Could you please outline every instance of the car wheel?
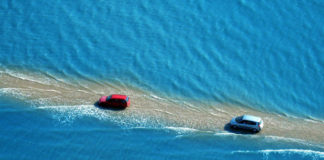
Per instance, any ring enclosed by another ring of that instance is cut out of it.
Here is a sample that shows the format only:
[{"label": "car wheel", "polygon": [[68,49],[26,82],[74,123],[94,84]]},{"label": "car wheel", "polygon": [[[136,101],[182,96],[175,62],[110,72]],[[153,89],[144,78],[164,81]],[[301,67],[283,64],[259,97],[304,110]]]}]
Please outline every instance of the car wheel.
[{"label": "car wheel", "polygon": [[232,125],[232,128],[237,129],[237,126],[236,125]]}]

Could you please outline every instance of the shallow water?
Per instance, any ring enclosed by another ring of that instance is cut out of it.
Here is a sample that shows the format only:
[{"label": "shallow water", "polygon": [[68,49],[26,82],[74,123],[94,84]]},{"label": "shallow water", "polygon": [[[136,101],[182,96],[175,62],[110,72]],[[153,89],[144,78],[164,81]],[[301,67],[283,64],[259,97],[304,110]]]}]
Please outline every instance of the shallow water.
[{"label": "shallow water", "polygon": [[174,124],[164,124],[149,120],[147,117],[136,117],[132,120],[127,116],[123,117],[115,112],[107,110],[97,110],[97,108],[88,106],[69,106],[35,107],[27,104],[16,99],[12,100],[7,97],[1,97],[1,110],[0,114],[1,118],[0,123],[2,127],[0,131],[0,141],[2,145],[0,149],[2,159],[67,159],[102,159],[106,158],[113,159],[127,159],[131,158],[142,159],[199,159],[203,157],[205,159],[231,159],[235,158],[246,159],[275,159],[279,158],[298,159],[324,159],[324,150],[323,145],[316,144],[296,139],[263,135],[265,134],[251,135],[238,134],[208,130],[210,131],[181,127]]},{"label": "shallow water", "polygon": [[[134,123],[145,126],[148,121],[150,125],[162,127],[170,126],[190,128],[205,131],[220,132],[228,130],[226,125],[232,117],[244,114],[252,114],[262,117],[266,126],[259,135],[276,136],[301,139],[324,144],[322,137],[324,126],[324,122],[322,121],[299,118],[291,118],[276,114],[262,112],[241,106],[236,106],[231,104],[221,103],[211,105],[203,104],[193,101],[181,101],[176,99],[160,97],[151,93],[116,85],[114,86],[106,84],[99,84],[87,81],[81,81],[77,84],[71,84],[67,82],[59,81],[45,75],[41,76],[31,72],[27,75],[7,70],[6,72],[2,72],[0,78],[3,95],[8,95],[20,99],[37,108],[48,109],[59,113],[59,115],[68,117],[65,121],[69,121],[84,115],[90,115],[99,119],[107,119],[127,124]],[[95,104],[100,96],[106,94],[108,95],[114,93],[122,93],[130,96],[132,105],[124,111],[107,111],[97,107]],[[43,78],[46,83],[41,83]]]},{"label": "shallow water", "polygon": [[[92,159],[116,155],[115,159],[120,158],[129,159],[128,155],[121,156],[123,152],[128,152],[135,157],[143,159],[161,158],[188,159],[188,155],[192,155],[192,159],[216,159],[215,154],[220,155],[219,159],[232,159],[236,157],[264,159],[292,158],[303,159],[323,159],[324,111],[323,105],[324,97],[323,75],[324,57],[323,5],[322,1],[265,1],[251,2],[240,0],[234,1],[183,1],[179,2],[167,1],[137,2],[101,1],[93,2],[86,0],[76,2],[56,1],[37,2],[4,0],[0,2],[0,73],[1,115],[1,138],[6,147],[1,148],[1,155],[6,159],[30,159],[39,154],[49,157],[57,156],[60,160],[68,155],[72,158],[84,159],[89,158],[89,153],[97,153]],[[232,117],[242,114],[251,114],[261,116],[265,122],[264,130],[256,135],[229,133],[225,126]],[[97,108],[94,104],[100,96],[114,93],[130,95],[132,106],[126,110],[117,112]],[[140,152],[135,146],[139,144],[143,146],[154,143],[152,153],[149,146]],[[116,150],[102,151],[105,145],[113,145]],[[14,143],[22,143],[21,147],[14,151]],[[57,154],[63,150],[61,146],[72,147],[61,154]],[[48,150],[45,146],[50,146],[54,148],[50,154],[46,154]],[[29,148],[32,144],[37,145],[40,150]],[[175,146],[174,152],[169,151],[168,145]],[[247,146],[251,141],[256,142],[251,148]],[[124,140],[118,141],[126,135],[130,135]],[[63,142],[52,141],[51,137],[58,140]],[[25,153],[21,155],[13,154],[18,152]],[[132,137],[143,136],[137,140]],[[87,136],[96,137],[88,140]],[[201,152],[193,152],[199,148]],[[84,145],[90,143],[91,147]]]}]

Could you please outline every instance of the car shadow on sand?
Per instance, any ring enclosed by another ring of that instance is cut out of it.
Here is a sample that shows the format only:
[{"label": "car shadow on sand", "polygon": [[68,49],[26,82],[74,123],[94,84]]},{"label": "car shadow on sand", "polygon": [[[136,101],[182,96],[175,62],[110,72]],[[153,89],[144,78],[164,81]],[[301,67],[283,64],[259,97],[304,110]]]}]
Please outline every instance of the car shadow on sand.
[{"label": "car shadow on sand", "polygon": [[94,106],[100,109],[106,110],[119,111],[125,110],[126,107],[113,107],[106,105],[102,106],[104,105],[99,105],[99,103],[97,100],[94,104]]},{"label": "car shadow on sand", "polygon": [[239,134],[256,134],[259,132],[255,132],[250,130],[241,129],[237,128],[237,129],[231,127],[230,123],[228,123],[224,126],[224,130],[232,133]]}]

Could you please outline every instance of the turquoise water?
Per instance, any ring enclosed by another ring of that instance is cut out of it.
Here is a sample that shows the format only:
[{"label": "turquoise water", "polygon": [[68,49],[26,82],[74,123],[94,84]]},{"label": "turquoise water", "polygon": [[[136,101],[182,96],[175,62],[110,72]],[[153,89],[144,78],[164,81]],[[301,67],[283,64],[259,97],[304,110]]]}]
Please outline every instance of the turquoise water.
[{"label": "turquoise water", "polygon": [[[18,70],[22,73],[34,72],[44,74],[62,83],[74,83],[76,88],[85,88],[81,81],[85,80],[105,87],[126,86],[179,101],[207,104],[232,104],[266,113],[319,121],[324,121],[324,88],[323,83],[324,47],[324,13],[322,1],[245,1],[241,0],[221,1],[94,1],[85,0],[77,1],[12,1],[2,0],[0,4],[0,60],[1,74],[11,73],[10,70]],[[57,111],[59,107],[53,109],[51,101],[43,103],[44,95],[37,99],[31,97],[20,100],[18,92],[14,94],[18,100],[8,100],[8,88],[15,92],[14,87],[0,83],[2,99],[1,104],[1,142],[5,147],[0,147],[1,155],[4,159],[35,159],[39,154],[46,158],[61,159],[68,157],[72,159],[101,159],[109,157],[113,159],[129,159],[134,157],[140,159],[233,159],[240,157],[248,159],[275,159],[279,158],[316,159],[323,159],[323,148],[297,142],[265,137],[225,134],[217,135],[179,126],[173,128],[159,123],[139,125],[133,119],[125,120],[121,124],[114,119],[114,113],[107,112],[112,118],[103,120],[92,115],[72,116],[70,111]],[[34,103],[28,103],[31,99],[35,102],[43,97],[41,109]],[[47,80],[32,76],[41,84]],[[251,140],[257,142],[251,146],[247,146]]]},{"label": "turquoise water", "polygon": [[[66,123],[58,122],[57,113],[47,109],[33,108],[21,102],[16,102],[7,98],[1,100],[1,120],[0,141],[3,147],[0,147],[1,159],[324,159],[323,146],[318,146],[303,142],[296,141],[292,139],[283,139],[276,137],[250,136],[221,133],[206,132],[189,129],[172,127],[160,128],[153,127],[148,125],[144,127],[135,125],[126,127],[110,120],[103,120],[95,118],[91,116],[83,116],[79,117],[71,123]],[[62,117],[66,117],[65,113],[60,113]]]}]

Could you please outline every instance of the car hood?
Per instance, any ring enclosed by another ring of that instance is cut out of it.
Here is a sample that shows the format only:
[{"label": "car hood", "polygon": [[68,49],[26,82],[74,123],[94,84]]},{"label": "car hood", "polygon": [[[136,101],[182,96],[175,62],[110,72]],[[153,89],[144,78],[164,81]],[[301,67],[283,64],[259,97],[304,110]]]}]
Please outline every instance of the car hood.
[{"label": "car hood", "polygon": [[236,124],[237,123],[235,119],[235,117],[231,119],[233,120],[230,121],[230,124]]},{"label": "car hood", "polygon": [[99,103],[106,102],[107,96],[103,96],[99,99]]}]

